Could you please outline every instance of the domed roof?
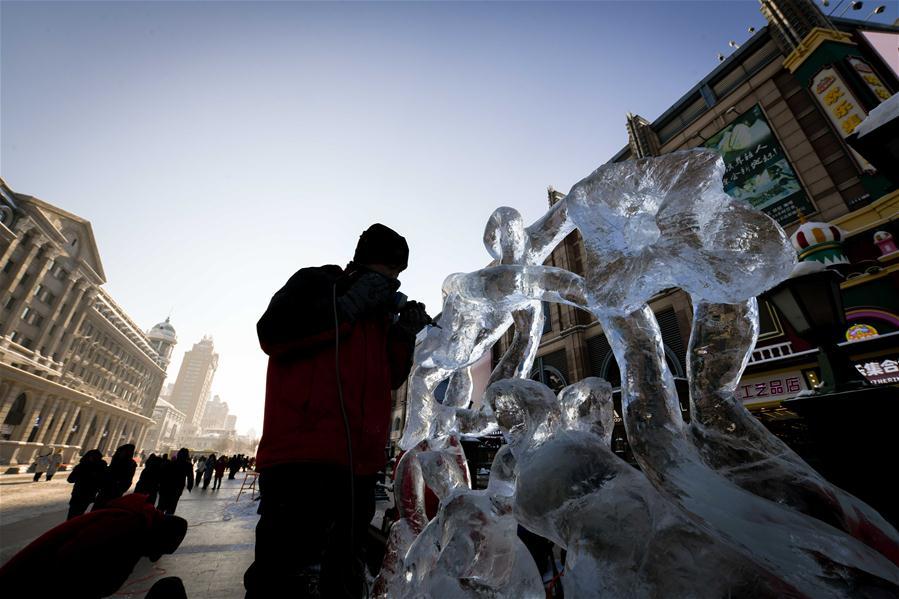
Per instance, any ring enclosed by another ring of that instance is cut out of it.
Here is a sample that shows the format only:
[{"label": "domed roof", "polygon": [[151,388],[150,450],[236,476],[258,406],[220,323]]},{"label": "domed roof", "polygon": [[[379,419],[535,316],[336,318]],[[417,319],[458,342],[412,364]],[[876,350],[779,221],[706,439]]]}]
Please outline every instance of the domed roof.
[{"label": "domed roof", "polygon": [[810,247],[821,243],[830,242],[841,242],[844,236],[844,232],[839,227],[823,222],[805,222],[795,231],[791,237],[791,241],[797,252],[802,252]]},{"label": "domed roof", "polygon": [[169,317],[165,321],[157,324],[149,331],[148,336],[151,339],[158,339],[175,343],[177,339],[176,333],[174,327],[171,325]]}]

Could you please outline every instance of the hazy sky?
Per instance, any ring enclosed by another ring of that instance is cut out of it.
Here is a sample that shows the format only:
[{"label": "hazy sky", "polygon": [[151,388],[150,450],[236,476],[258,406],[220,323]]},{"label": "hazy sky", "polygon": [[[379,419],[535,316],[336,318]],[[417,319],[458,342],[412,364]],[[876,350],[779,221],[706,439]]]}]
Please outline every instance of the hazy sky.
[{"label": "hazy sky", "polygon": [[[480,241],[487,216],[499,205],[516,206],[530,222],[545,210],[548,184],[564,191],[627,144],[624,115],[631,111],[653,120],[717,65],[716,53],[729,53],[728,40],[746,41],[748,26],[764,26],[757,0],[697,2],[471,3],[2,2],[0,173],[15,191],[36,196],[91,221],[108,279],[107,290],[146,329],[171,314],[179,340],[168,375],[173,382],[185,352],[206,333],[212,335],[221,358],[213,388],[238,416],[238,429],[261,429],[266,358],[258,348],[254,327],[272,295],[300,266],[348,262],[360,232],[370,223],[380,221],[406,235],[412,252],[401,290],[439,312],[440,285],[447,273],[477,269],[490,260]],[[895,2],[876,20],[890,23],[897,17]]]}]

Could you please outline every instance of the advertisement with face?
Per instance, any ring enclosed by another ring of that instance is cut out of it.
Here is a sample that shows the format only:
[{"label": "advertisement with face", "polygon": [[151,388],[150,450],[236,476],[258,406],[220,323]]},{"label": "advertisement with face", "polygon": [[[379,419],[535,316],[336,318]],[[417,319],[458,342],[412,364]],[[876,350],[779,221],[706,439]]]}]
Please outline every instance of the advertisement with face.
[{"label": "advertisement with face", "polygon": [[724,159],[726,170],[723,182],[725,191],[734,198],[744,200],[773,218],[783,226],[797,220],[798,211],[808,215],[816,210],[803,190],[795,173],[773,133],[759,105],[755,105],[705,142],[705,146],[718,151]]}]

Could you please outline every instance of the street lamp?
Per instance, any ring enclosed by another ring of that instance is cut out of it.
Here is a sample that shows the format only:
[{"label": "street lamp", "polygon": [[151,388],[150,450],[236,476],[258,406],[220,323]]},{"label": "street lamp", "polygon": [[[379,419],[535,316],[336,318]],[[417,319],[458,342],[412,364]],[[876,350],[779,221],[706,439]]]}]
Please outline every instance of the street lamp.
[{"label": "street lamp", "polygon": [[860,10],[863,6],[863,1],[859,0],[858,1],[854,1],[849,5],[841,12],[839,16],[842,17],[850,8],[855,11]]},{"label": "street lamp", "polygon": [[838,344],[847,326],[839,283],[840,277],[834,270],[825,270],[788,279],[770,291],[770,299],[800,337],[818,346],[820,350],[818,358],[822,382],[818,392],[823,394],[857,389],[867,385],[856,370],[850,367],[848,358]]},{"label": "street lamp", "polygon": [[870,19],[870,18],[876,14],[880,14],[884,12],[885,10],[885,5],[879,5],[862,21],[865,22]]}]

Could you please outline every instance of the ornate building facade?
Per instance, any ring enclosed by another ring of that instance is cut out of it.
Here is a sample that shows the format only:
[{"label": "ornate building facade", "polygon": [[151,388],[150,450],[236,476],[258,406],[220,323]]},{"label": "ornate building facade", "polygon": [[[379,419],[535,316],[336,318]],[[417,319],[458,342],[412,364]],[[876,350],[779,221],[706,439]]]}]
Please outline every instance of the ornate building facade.
[{"label": "ornate building facade", "polygon": [[121,444],[134,443],[139,449],[151,423],[151,416],[166,373],[147,336],[102,287],[106,280],[89,221],[33,197],[14,192],[0,179],[0,464],[14,471],[20,465],[30,465],[37,450],[45,445],[63,449],[64,462],[71,462],[76,454],[95,447],[108,454]]}]

